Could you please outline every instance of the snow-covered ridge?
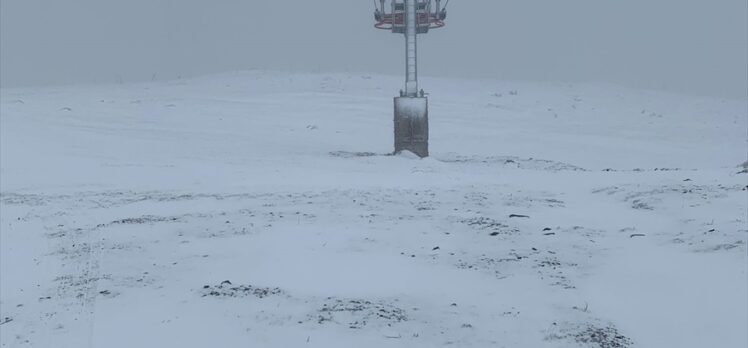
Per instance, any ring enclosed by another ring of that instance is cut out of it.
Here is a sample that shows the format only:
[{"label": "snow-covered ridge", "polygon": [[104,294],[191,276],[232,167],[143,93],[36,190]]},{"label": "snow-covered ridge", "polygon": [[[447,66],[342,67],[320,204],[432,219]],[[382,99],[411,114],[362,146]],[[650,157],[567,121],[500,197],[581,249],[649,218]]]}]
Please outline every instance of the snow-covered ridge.
[{"label": "snow-covered ridge", "polygon": [[430,94],[431,157],[392,156],[392,98],[401,85],[400,77],[353,74],[292,74],[252,71],[161,83],[0,90],[0,344],[4,347],[297,347],[654,347],[744,347],[746,343],[746,246],[748,242],[746,157],[748,102],[688,97],[609,86],[424,78],[422,84]]}]

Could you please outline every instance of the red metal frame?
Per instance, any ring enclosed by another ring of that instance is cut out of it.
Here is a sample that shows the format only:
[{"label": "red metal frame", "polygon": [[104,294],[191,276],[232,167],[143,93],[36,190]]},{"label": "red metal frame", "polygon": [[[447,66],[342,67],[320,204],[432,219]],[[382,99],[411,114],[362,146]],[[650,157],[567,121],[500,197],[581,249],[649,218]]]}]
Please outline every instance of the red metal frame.
[{"label": "red metal frame", "polygon": [[[380,21],[373,26],[378,29],[388,30],[392,30],[393,26],[396,24],[404,26],[404,14],[400,14],[394,15],[388,14]],[[419,14],[419,26],[428,21],[429,25],[429,29],[435,29],[444,27],[445,25],[444,21],[427,14]]]}]

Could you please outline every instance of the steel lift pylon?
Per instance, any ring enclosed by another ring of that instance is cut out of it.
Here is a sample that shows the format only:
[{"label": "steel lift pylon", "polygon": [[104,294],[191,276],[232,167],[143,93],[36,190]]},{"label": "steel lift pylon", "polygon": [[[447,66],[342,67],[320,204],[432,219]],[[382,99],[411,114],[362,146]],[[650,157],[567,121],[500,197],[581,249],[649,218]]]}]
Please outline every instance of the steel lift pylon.
[{"label": "steel lift pylon", "polygon": [[395,154],[406,150],[410,151],[421,157],[429,156],[428,143],[429,138],[428,115],[428,99],[418,85],[417,48],[417,34],[425,34],[431,29],[443,27],[446,16],[446,6],[449,0],[442,6],[442,0],[379,0],[379,6],[375,1],[375,27],[379,29],[390,30],[394,33],[404,34],[405,38],[406,77],[404,90],[400,90],[400,96],[394,98],[394,136]]}]

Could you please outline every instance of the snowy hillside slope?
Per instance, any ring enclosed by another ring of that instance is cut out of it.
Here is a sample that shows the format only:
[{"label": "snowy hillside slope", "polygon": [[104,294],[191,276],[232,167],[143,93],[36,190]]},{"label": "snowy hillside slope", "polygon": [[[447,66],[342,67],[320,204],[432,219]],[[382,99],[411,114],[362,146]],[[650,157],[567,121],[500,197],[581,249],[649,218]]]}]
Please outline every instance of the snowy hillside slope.
[{"label": "snowy hillside slope", "polygon": [[431,158],[392,155],[392,98],[401,84],[401,78],[355,74],[297,74],[251,71],[170,82],[0,90],[0,346],[5,347],[537,347],[722,347],[746,347],[748,321],[746,247],[748,241],[746,156],[748,117],[747,101],[699,98],[606,86],[424,78],[422,84],[431,94]]}]

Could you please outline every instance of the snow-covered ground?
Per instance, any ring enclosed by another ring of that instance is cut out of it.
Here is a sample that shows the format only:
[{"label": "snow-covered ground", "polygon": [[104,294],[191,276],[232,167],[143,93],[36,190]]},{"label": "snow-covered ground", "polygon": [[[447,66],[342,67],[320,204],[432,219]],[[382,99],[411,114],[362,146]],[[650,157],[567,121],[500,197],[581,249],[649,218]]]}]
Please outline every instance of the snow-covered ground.
[{"label": "snow-covered ground", "polygon": [[401,86],[401,77],[352,74],[293,74],[251,71],[178,81],[123,85],[1,90],[0,98],[0,344],[4,347],[554,347],[744,348],[748,344],[747,261],[747,177],[748,105],[746,101],[700,98],[606,86],[424,78],[421,83],[430,93],[431,158],[392,155],[392,98]]}]

